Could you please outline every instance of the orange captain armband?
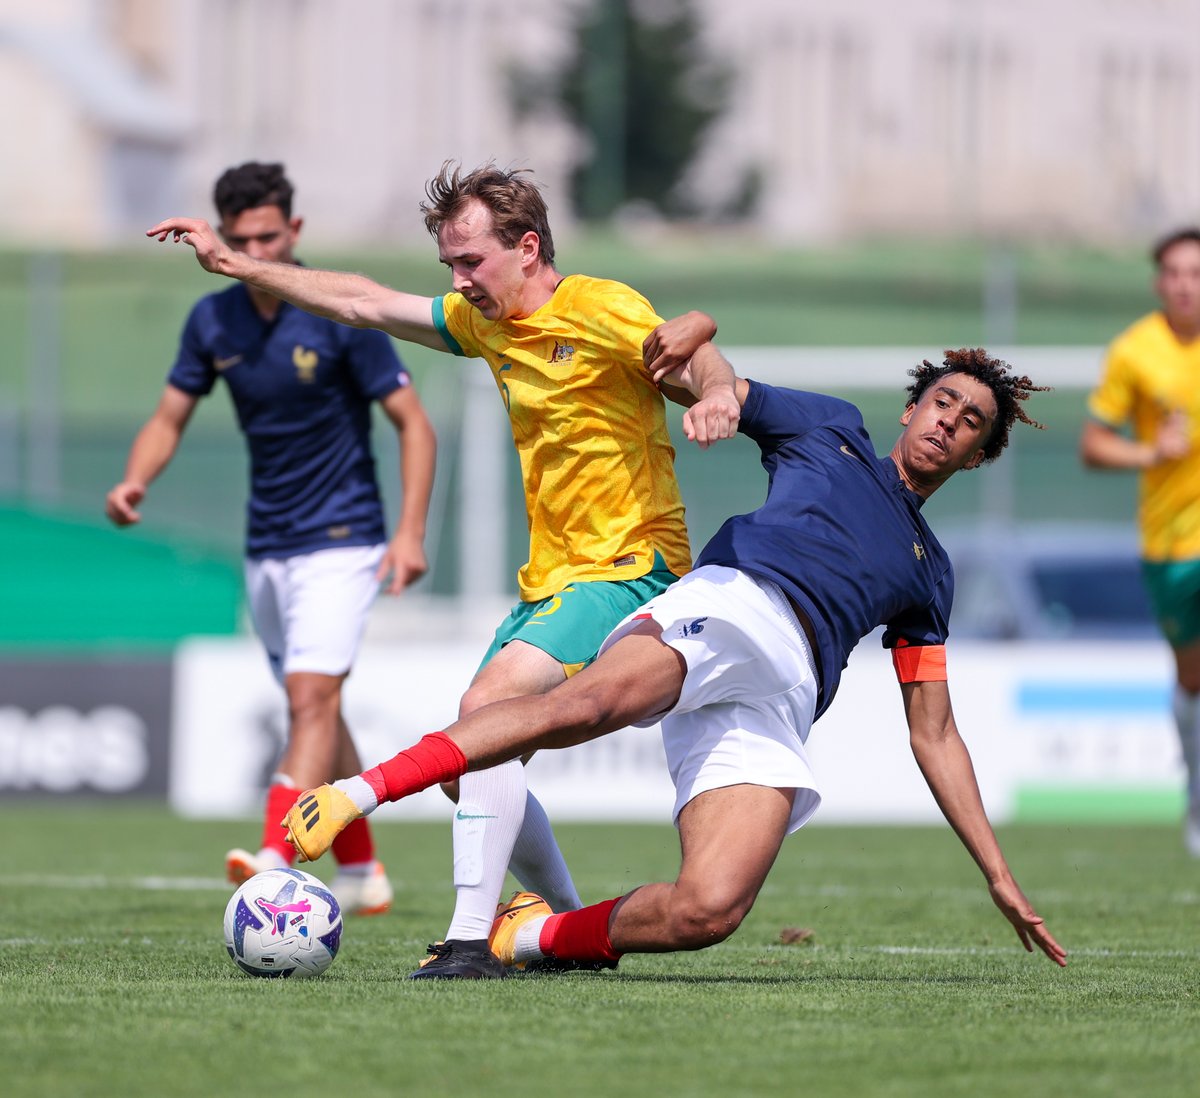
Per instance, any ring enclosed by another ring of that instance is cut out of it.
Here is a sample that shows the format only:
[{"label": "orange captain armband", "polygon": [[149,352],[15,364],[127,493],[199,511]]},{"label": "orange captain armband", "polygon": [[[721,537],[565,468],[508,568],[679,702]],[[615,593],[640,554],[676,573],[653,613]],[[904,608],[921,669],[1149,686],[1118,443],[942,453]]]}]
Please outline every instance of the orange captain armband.
[{"label": "orange captain armband", "polygon": [[914,646],[901,638],[892,652],[892,659],[899,683],[904,683],[947,680],[946,650],[944,645]]}]

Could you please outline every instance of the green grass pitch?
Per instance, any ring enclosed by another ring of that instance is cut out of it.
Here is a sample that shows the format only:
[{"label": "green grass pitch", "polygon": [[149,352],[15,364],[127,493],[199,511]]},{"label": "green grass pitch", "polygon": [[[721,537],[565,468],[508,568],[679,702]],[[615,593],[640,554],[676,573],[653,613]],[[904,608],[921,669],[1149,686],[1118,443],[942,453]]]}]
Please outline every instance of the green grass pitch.
[{"label": "green grass pitch", "polygon": [[[5,849],[0,865],[0,1054],[9,1098],[128,1095],[769,1095],[1179,1096],[1197,1094],[1200,948],[1200,866],[1185,857],[1176,827],[1009,828],[1001,836],[1017,875],[1072,956],[1066,971],[1024,951],[988,899],[980,877],[948,828],[809,828],[789,840],[754,911],[731,941],[696,954],[626,957],[617,972],[429,986],[404,979],[449,916],[449,829],[439,825],[385,824],[376,829],[381,853],[399,887],[396,908],[384,918],[349,920],[338,961],[317,981],[262,981],[241,975],[224,956],[220,924],[228,892],[218,875],[224,849],[253,840],[252,824],[182,822],[156,806],[50,808],[9,803],[0,807]],[[674,874],[677,839],[667,826],[568,825],[559,834],[585,898],[595,901]],[[784,926],[814,931],[805,945],[781,945]]]}]

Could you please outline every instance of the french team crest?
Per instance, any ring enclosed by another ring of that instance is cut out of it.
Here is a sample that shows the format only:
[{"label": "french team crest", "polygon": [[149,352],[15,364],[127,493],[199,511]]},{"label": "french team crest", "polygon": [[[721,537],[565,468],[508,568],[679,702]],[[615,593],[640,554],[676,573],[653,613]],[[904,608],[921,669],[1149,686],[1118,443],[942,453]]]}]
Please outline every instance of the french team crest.
[{"label": "french team crest", "polygon": [[298,379],[301,383],[310,384],[315,380],[315,374],[319,359],[317,351],[305,348],[301,345],[295,345],[293,352],[292,360],[297,372]]}]

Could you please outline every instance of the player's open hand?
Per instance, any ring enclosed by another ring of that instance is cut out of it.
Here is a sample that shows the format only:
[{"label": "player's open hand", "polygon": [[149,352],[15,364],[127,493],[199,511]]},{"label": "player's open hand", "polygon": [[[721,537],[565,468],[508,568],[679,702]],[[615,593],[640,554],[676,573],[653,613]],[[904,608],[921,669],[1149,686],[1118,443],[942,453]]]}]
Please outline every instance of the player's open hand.
[{"label": "player's open hand", "polygon": [[383,591],[390,595],[399,595],[406,587],[420,579],[428,570],[428,561],[421,541],[403,534],[398,534],[389,542],[376,573],[376,581],[383,585]]},{"label": "player's open hand", "polygon": [[201,219],[183,218],[168,218],[145,232],[148,237],[156,237],[160,243],[172,236],[173,242],[186,244],[194,249],[197,260],[204,269],[213,273],[222,273],[222,262],[233,253],[207,222]]},{"label": "player's open hand", "polygon": [[700,347],[714,338],[718,328],[713,318],[699,311],[693,311],[663,323],[653,330],[643,343],[643,362],[653,381],[657,383],[669,374],[684,366]]},{"label": "player's open hand", "polygon": [[1015,882],[1010,880],[989,885],[989,890],[994,902],[1012,925],[1027,951],[1032,952],[1035,945],[1058,965],[1065,967],[1067,963],[1067,952],[1054,938],[1045,926],[1044,921],[1036,912]]},{"label": "player's open hand", "polygon": [[106,516],[117,526],[128,526],[140,522],[141,514],[136,509],[146,494],[146,486],[133,482],[122,482],[114,487],[106,496],[105,509]]}]

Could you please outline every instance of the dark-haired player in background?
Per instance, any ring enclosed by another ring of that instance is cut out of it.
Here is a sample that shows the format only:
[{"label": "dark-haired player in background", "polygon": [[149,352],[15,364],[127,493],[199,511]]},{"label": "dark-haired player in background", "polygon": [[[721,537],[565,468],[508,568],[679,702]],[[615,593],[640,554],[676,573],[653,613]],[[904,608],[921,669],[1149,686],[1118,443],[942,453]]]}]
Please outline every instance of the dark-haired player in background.
[{"label": "dark-haired player in background", "polygon": [[[133,441],[123,479],[107,494],[106,513],[117,526],[135,524],[148,487],[172,459],[199,399],[224,378],[251,456],[245,570],[249,608],[273,673],[288,695],[288,741],[268,790],[258,851],[232,850],[226,856],[227,876],[236,885],[259,871],[289,864],[294,855],[278,822],[301,788],[360,770],[361,764],[341,710],[342,687],[356,656],[370,607],[382,583],[395,595],[428,570],[423,541],[435,462],[435,434],[392,344],[383,333],[359,330],[305,313],[268,292],[239,284],[200,300],[190,314],[160,404]],[[249,162],[224,172],[213,193],[223,241],[237,253],[291,265],[303,220],[292,215],[293,188],[281,165]],[[346,910],[367,914],[386,911],[394,895],[366,826],[347,829],[333,849],[340,866],[331,887]],[[401,453],[402,512],[390,539],[385,526],[370,438],[371,406],[376,400],[396,428]]]},{"label": "dark-haired player in background", "polygon": [[[1080,446],[1083,462],[1098,469],[1140,471],[1140,521],[1144,578],[1161,628],[1174,653],[1176,672],[1173,711],[1186,768],[1187,808],[1184,827],[1185,844],[1192,855],[1200,859],[1200,448],[1196,444],[1200,437],[1200,228],[1187,228],[1171,233],[1156,244],[1151,254],[1157,271],[1154,286],[1162,306],[1125,330],[1110,344],[1101,381],[1088,400],[1089,421],[1084,425]],[[1127,424],[1132,426],[1132,438],[1122,433]]]},{"label": "dark-haired player in background", "polygon": [[[319,857],[345,822],[431,784],[538,749],[562,748],[659,718],[674,786],[683,860],[678,877],[578,911],[553,914],[537,895],[517,894],[495,922],[490,943],[502,964],[613,964],[623,953],[700,949],[729,937],[749,911],[786,835],[802,826],[819,805],[820,796],[804,750],[810,727],[831,702],[851,649],[880,623],[899,679],[912,750],[938,805],[982,871],[993,899],[1031,952],[1035,945],[1061,966],[1067,956],[1016,884],[986,816],[970,759],[952,716],[944,650],[953,594],[953,568],[921,514],[922,503],[953,474],[998,457],[1016,419],[1032,424],[1021,404],[1036,386],[981,350],[949,352],[942,366],[917,366],[902,419],[903,431],[887,457],[877,457],[858,410],[843,400],[736,379],[741,431],[758,443],[769,478],[767,501],[756,511],[729,519],[700,554],[695,571],[616,626],[592,666],[542,697],[502,701],[484,708],[361,775],[304,794],[286,816],[291,839],[305,858]],[[675,379],[689,388],[698,359],[719,353],[706,343]]]}]

